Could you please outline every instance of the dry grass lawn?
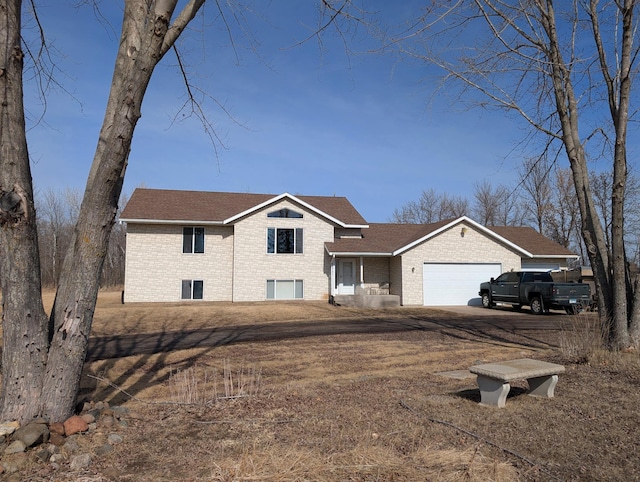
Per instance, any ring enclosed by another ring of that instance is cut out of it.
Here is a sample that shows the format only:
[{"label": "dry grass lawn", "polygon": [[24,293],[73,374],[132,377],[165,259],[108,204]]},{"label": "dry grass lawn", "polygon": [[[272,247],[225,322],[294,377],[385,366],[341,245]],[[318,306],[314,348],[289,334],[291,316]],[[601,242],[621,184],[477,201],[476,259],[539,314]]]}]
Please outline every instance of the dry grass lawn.
[{"label": "dry grass lawn", "polygon": [[[137,335],[169,337],[203,329],[224,333],[237,327],[277,330],[277,338],[254,336],[244,343],[224,337],[212,346],[147,353],[143,355],[96,359],[86,364],[81,397],[125,406],[137,414],[129,420],[129,427],[118,430],[125,439],[112,453],[96,457],[87,471],[74,473],[63,466],[57,472],[34,461],[21,480],[156,481],[380,481],[636,480],[640,479],[640,410],[640,366],[638,354],[603,354],[594,350],[580,363],[582,346],[574,353],[566,348],[582,343],[584,331],[572,332],[569,325],[585,326],[590,319],[565,316],[538,317],[516,312],[494,325],[490,310],[478,309],[477,317],[423,308],[405,308],[371,311],[337,307],[322,303],[262,303],[120,304],[119,293],[105,292],[100,294],[93,330],[94,336]],[[475,363],[529,357],[565,364],[568,372],[560,377],[555,399],[536,399],[525,395],[526,382],[514,383],[505,409],[482,408],[474,378],[454,378],[441,375],[443,371],[464,370]],[[335,330],[341,324],[349,328],[355,319],[383,328],[376,330]],[[318,333],[296,337],[301,326],[318,326]]]}]

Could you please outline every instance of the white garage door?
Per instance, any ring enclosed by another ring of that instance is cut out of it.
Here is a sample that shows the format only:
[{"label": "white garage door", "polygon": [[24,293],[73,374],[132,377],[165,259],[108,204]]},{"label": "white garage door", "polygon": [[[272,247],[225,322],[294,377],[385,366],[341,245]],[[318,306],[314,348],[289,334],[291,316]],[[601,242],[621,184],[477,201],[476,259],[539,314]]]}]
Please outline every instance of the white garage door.
[{"label": "white garage door", "polygon": [[424,305],[429,306],[468,305],[480,305],[480,298],[478,294],[480,282],[488,281],[491,277],[497,278],[501,273],[501,264],[497,263],[485,264],[455,264],[425,263],[423,269],[423,283]]}]

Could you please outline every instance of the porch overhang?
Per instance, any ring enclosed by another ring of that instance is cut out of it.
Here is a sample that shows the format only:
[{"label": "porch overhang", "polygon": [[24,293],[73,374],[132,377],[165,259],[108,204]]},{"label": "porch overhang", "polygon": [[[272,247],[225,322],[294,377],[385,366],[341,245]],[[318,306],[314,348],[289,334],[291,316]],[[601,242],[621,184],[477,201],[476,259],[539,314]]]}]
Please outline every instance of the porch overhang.
[{"label": "porch overhang", "polygon": [[352,251],[331,251],[328,246],[325,245],[325,250],[329,256],[340,257],[391,257],[395,255],[390,252],[374,252]]},{"label": "porch overhang", "polygon": [[394,256],[392,252],[374,252],[352,251],[331,251],[328,246],[325,245],[325,250],[331,259],[330,264],[330,297],[332,301],[338,293],[337,288],[337,280],[338,272],[337,259],[352,258],[358,259],[359,263],[358,277],[357,282],[361,287],[364,282],[364,258],[390,258]]}]

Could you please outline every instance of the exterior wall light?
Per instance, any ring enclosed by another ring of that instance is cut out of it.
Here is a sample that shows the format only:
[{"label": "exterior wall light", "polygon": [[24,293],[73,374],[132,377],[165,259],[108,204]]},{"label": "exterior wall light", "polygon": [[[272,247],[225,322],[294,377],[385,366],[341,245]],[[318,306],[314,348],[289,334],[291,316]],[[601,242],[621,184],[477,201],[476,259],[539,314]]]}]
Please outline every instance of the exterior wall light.
[{"label": "exterior wall light", "polygon": [[464,237],[466,232],[467,232],[467,228],[466,227],[462,227],[460,235],[462,236],[460,237]]}]

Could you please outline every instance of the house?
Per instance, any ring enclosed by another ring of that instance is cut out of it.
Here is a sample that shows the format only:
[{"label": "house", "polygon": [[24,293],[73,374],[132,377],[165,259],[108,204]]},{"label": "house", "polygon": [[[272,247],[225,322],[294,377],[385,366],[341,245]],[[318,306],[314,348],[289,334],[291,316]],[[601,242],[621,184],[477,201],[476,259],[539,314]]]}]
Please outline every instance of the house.
[{"label": "house", "polygon": [[136,189],[120,217],[127,226],[124,302],[171,302],[185,300],[225,301],[304,300],[348,301],[356,296],[374,306],[390,302],[406,305],[458,305],[478,302],[478,284],[505,271],[527,269],[562,270],[576,255],[528,227],[485,227],[467,217],[421,225],[409,225],[368,223],[345,197],[255,194],[144,189]]}]

